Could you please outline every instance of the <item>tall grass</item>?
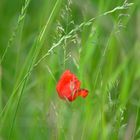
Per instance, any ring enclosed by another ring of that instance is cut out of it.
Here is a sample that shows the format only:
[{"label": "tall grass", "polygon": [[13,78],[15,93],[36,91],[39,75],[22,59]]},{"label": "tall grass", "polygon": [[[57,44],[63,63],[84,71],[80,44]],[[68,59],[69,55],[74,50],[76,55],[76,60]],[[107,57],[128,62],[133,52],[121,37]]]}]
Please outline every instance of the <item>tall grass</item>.
[{"label": "tall grass", "polygon": [[[37,1],[26,0],[18,4],[21,6],[21,12],[17,11],[11,16],[17,19],[17,23],[11,34],[8,29],[0,32],[0,36],[5,33],[10,37],[7,47],[4,47],[7,41],[0,39],[1,53],[0,90],[0,139],[72,139],[79,139],[83,140],[90,139],[97,139],[106,140],[111,139],[115,140],[122,139],[138,139],[140,134],[139,119],[139,84],[140,80],[139,49],[139,33],[139,1],[135,0],[131,4],[127,0],[114,2],[110,0],[108,2],[102,1],[64,1],[60,0],[44,1],[39,2]],[[59,99],[55,89],[56,83],[64,69],[69,69],[78,76],[83,86],[89,88],[89,95],[85,100],[80,98],[71,103]],[[4,6],[8,6],[8,1],[4,0],[0,12],[0,16],[5,17],[4,12]],[[9,29],[13,26],[12,19],[9,12],[7,14],[9,21]],[[6,22],[3,20],[2,23],[3,27]],[[15,17],[18,12],[20,17]],[[17,8],[13,6],[11,10]],[[12,2],[16,4],[16,0]]]}]

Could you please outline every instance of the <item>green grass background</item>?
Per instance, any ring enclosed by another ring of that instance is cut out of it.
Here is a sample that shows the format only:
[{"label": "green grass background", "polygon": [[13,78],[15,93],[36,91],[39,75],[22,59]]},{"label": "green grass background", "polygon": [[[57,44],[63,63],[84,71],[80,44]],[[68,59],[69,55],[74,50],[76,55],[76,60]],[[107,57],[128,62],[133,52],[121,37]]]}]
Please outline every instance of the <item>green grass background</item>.
[{"label": "green grass background", "polygon": [[[0,140],[140,140],[140,0],[85,0],[18,0],[0,0],[0,54],[1,58],[0,65]],[[70,69],[80,80],[83,88],[89,89],[89,95],[83,100],[80,96],[73,102],[64,101],[59,98],[56,91],[56,84],[60,76],[66,69]]]}]

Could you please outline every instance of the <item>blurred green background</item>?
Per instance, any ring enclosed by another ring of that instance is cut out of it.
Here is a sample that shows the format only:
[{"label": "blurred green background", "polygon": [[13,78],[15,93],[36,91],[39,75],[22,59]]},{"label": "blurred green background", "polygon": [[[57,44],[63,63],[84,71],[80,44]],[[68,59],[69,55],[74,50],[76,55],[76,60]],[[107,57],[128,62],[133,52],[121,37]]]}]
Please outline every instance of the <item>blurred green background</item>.
[{"label": "blurred green background", "polygon": [[[0,65],[0,140],[90,140],[140,140],[140,0],[85,0],[32,0],[0,0],[0,54],[1,58]],[[89,89],[89,95],[83,100],[80,96],[73,102],[64,101],[59,98],[56,91],[56,85],[60,76],[66,69],[70,69],[80,80],[83,88]]]}]

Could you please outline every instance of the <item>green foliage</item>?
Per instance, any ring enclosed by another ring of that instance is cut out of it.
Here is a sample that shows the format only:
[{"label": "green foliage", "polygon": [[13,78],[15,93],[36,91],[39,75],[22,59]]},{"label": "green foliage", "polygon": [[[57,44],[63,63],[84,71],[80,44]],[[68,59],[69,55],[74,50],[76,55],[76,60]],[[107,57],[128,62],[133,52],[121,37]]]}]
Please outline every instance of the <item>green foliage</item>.
[{"label": "green foliage", "polygon": [[[139,93],[140,89],[140,65],[139,61],[140,55],[140,30],[139,26],[140,22],[140,8],[139,0],[133,0],[133,3],[120,0],[116,1],[90,0],[85,1],[79,0],[76,1],[72,0],[53,0],[49,1],[43,0],[26,0],[22,1],[16,0],[11,1],[7,0],[1,0],[0,9],[0,54],[1,58],[0,63],[0,140],[23,140],[21,139],[33,140],[44,139],[51,140],[55,139],[62,140],[92,140],[96,139],[107,140],[116,140],[120,139],[132,140],[140,138],[140,97]],[[86,87],[89,91],[89,95],[84,99],[79,97],[73,102],[64,101],[59,98],[56,91],[56,84],[62,72],[69,69],[78,76],[82,84],[82,87]]]}]

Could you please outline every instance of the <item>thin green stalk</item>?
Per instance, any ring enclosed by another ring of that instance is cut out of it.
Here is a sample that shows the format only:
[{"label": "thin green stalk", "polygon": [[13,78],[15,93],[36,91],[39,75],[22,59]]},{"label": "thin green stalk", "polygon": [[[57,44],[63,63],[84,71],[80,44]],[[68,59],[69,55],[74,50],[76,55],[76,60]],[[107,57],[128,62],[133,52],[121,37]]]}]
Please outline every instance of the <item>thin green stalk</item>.
[{"label": "thin green stalk", "polygon": [[18,18],[17,24],[13,32],[12,33],[7,45],[7,47],[6,47],[2,56],[0,60],[0,115],[3,111],[2,104],[2,84],[1,86],[2,82],[1,84],[2,80],[2,67],[1,69],[2,63],[8,51],[8,49],[10,49],[16,37],[19,30],[20,26],[24,21],[26,14],[28,6],[29,6],[30,0],[25,0],[24,5],[22,6],[20,14]]},{"label": "thin green stalk", "polygon": [[[35,51],[33,55],[33,58],[30,65],[27,73],[30,73],[28,72],[32,71],[33,68],[37,57],[39,53],[41,48],[44,41],[45,33],[50,22],[53,15],[54,15],[54,10],[55,12],[57,5],[58,7],[59,0],[57,0],[49,17],[43,29],[40,33],[37,39],[37,43],[35,45]],[[19,98],[18,99],[16,108],[13,119],[11,126],[10,131],[9,139],[11,139],[12,132],[14,124],[16,117],[16,116],[19,106],[21,98],[26,86],[26,84],[30,75],[28,75],[28,76],[23,83],[23,87],[22,85],[21,90],[19,94]]]},{"label": "thin green stalk", "polygon": [[134,128],[132,136],[132,140],[135,140],[136,131],[138,119],[139,117],[139,113],[140,107],[138,105],[136,115],[135,119],[136,117],[135,121]]},{"label": "thin green stalk", "polygon": [[[14,41],[20,28],[20,25],[24,22],[28,6],[29,6],[30,0],[25,0],[24,5],[22,6],[20,14],[18,18],[17,24],[14,30],[11,35],[10,40],[9,38],[8,44],[6,48],[7,49],[5,49],[0,61],[0,66],[1,66],[4,59],[8,51],[8,49],[10,49],[13,44]],[[2,114],[5,109],[5,107],[1,109],[0,114]],[[1,95],[2,93],[2,91],[0,91],[0,99],[2,99]],[[1,122],[2,118],[1,120],[0,118],[0,124]],[[1,100],[0,103],[2,102]],[[1,130],[1,125],[0,128]]]},{"label": "thin green stalk", "polygon": [[0,64],[0,113],[2,110],[2,69]]},{"label": "thin green stalk", "polygon": [[12,45],[15,39],[19,28],[21,24],[24,20],[26,15],[27,9],[30,2],[30,0],[25,0],[25,3],[22,7],[20,14],[18,18],[18,21],[16,26],[14,30],[11,35],[10,40],[9,38],[8,44],[1,58],[0,63],[1,65],[7,53],[9,48],[11,48]]}]

